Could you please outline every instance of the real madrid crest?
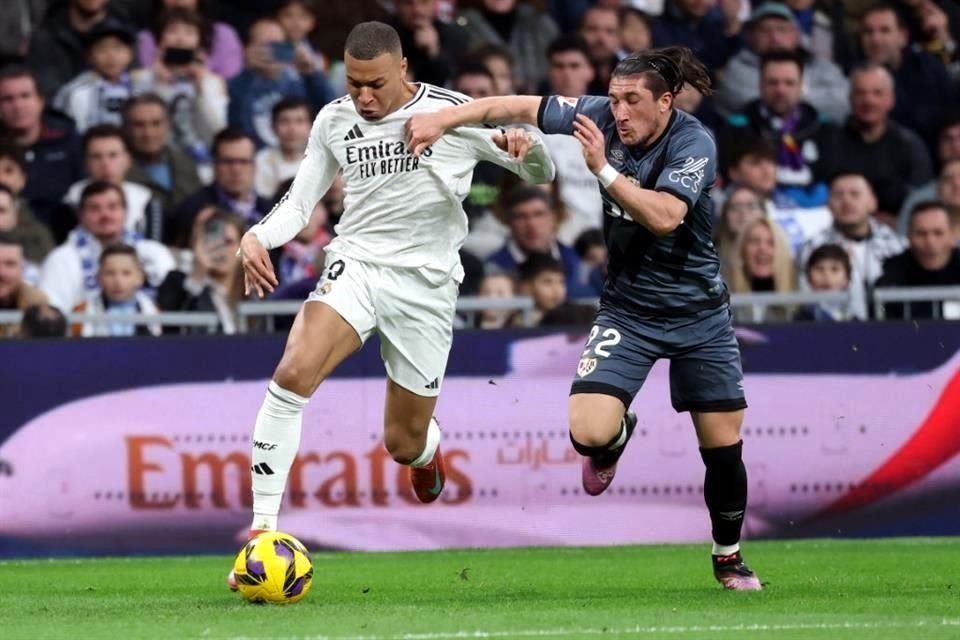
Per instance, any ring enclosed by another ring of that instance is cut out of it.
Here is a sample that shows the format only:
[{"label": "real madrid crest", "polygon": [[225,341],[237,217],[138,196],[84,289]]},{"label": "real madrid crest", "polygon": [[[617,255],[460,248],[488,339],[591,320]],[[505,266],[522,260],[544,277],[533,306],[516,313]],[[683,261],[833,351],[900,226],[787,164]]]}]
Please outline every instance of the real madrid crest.
[{"label": "real madrid crest", "polygon": [[578,376],[582,378],[588,376],[596,369],[597,359],[592,357],[584,357],[579,360],[577,371]]},{"label": "real madrid crest", "polygon": [[320,295],[324,295],[329,293],[332,288],[332,283],[328,281],[322,284],[319,289]]}]

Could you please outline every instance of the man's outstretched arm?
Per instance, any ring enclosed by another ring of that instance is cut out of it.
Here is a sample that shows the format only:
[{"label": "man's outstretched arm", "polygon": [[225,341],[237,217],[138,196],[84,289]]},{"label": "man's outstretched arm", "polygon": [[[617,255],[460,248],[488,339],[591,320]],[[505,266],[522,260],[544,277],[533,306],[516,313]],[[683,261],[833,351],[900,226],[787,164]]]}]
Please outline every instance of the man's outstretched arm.
[{"label": "man's outstretched arm", "polygon": [[456,106],[445,108],[433,113],[414,115],[406,124],[406,134],[408,147],[415,155],[419,155],[439,138],[449,129],[470,124],[528,124],[536,126],[542,98],[538,96],[500,96],[480,99]]}]

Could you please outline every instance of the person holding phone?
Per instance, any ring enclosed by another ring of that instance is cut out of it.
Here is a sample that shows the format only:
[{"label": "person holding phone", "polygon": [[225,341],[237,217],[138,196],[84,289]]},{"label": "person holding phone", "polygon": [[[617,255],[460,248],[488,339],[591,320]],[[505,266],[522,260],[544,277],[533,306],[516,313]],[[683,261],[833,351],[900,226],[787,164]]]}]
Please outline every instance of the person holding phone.
[{"label": "person holding phone", "polygon": [[275,19],[263,18],[251,25],[245,56],[246,65],[243,71],[229,82],[229,93],[230,97],[228,117],[230,126],[239,128],[253,136],[259,149],[268,146],[276,146],[278,141],[272,126],[272,112],[274,105],[284,98],[298,97],[307,99],[315,112],[333,98],[332,90],[318,60],[309,56],[298,55],[296,48],[289,42],[281,25]]},{"label": "person holding phone", "polygon": [[175,8],[163,13],[157,25],[156,33],[158,54],[152,66],[132,72],[133,91],[135,95],[153,93],[162,98],[167,105],[171,121],[173,138],[180,147],[191,154],[201,171],[209,173],[211,162],[209,148],[215,134],[226,127],[228,95],[225,81],[207,68],[209,27],[201,16],[191,10]]}]

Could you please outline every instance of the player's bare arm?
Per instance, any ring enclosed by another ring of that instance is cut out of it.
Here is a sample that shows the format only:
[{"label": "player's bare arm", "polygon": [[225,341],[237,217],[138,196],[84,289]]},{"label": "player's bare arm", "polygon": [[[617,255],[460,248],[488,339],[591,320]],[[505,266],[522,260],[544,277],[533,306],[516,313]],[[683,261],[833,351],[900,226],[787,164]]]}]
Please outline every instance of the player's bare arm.
[{"label": "player's bare arm", "polygon": [[688,207],[686,203],[672,194],[643,188],[633,183],[617,172],[607,163],[604,138],[603,134],[594,122],[584,114],[578,114],[574,123],[574,136],[580,141],[584,158],[589,169],[597,176],[607,191],[635,221],[641,224],[657,236],[667,235],[678,227],[687,213]]},{"label": "player's bare arm", "polygon": [[484,98],[458,106],[445,108],[431,114],[418,114],[411,117],[406,126],[406,134],[408,147],[414,155],[419,155],[449,129],[469,124],[525,124],[536,125],[538,112],[542,98],[538,96],[502,96],[496,97]]},{"label": "player's bare arm", "polygon": [[536,143],[536,139],[524,129],[511,128],[494,136],[492,140],[499,149],[507,153],[509,157],[519,160],[524,160],[530,151]]},{"label": "player's bare arm", "polygon": [[278,283],[269,255],[267,251],[255,234],[248,231],[241,239],[240,248],[240,255],[244,276],[244,293],[248,296],[254,291],[260,298],[274,290]]}]

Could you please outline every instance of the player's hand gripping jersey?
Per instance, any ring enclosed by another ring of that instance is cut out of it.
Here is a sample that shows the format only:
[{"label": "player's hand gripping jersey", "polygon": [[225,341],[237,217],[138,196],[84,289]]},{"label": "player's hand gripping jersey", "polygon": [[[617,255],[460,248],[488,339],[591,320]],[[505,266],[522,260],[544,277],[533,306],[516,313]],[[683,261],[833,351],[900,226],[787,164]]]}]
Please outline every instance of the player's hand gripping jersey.
[{"label": "player's hand gripping jersey", "polygon": [[572,135],[575,116],[581,112],[595,122],[604,135],[607,162],[629,180],[644,188],[670,193],[687,203],[688,211],[682,223],[670,234],[659,238],[632,219],[606,191],[601,188],[604,211],[604,232],[610,256],[604,299],[629,309],[661,315],[682,315],[721,306],[729,296],[720,274],[720,263],[712,238],[713,208],[710,195],[717,165],[714,139],[697,119],[675,109],[665,132],[646,149],[628,147],[619,140],[608,98],[591,96],[576,98],[550,96],[543,99],[538,116],[538,124],[545,133]]},{"label": "player's hand gripping jersey", "polygon": [[420,111],[432,112],[470,99],[466,96],[420,82],[418,92],[405,106],[375,122],[364,121],[348,96],[339,99],[322,108],[313,125],[305,157],[291,189],[269,215],[251,230],[268,250],[290,241],[307,223],[316,202],[326,193],[339,168],[343,169],[345,208],[328,251],[374,264],[418,269],[429,281],[440,283],[452,277],[460,282],[463,276],[458,253],[467,234],[467,219],[461,204],[469,191],[474,166],[483,159],[501,165],[531,182],[540,183],[552,181],[555,170],[539,134],[525,161],[511,158],[491,141],[500,132],[496,129],[462,127],[448,132],[418,158],[407,152],[404,129],[408,117]]}]

